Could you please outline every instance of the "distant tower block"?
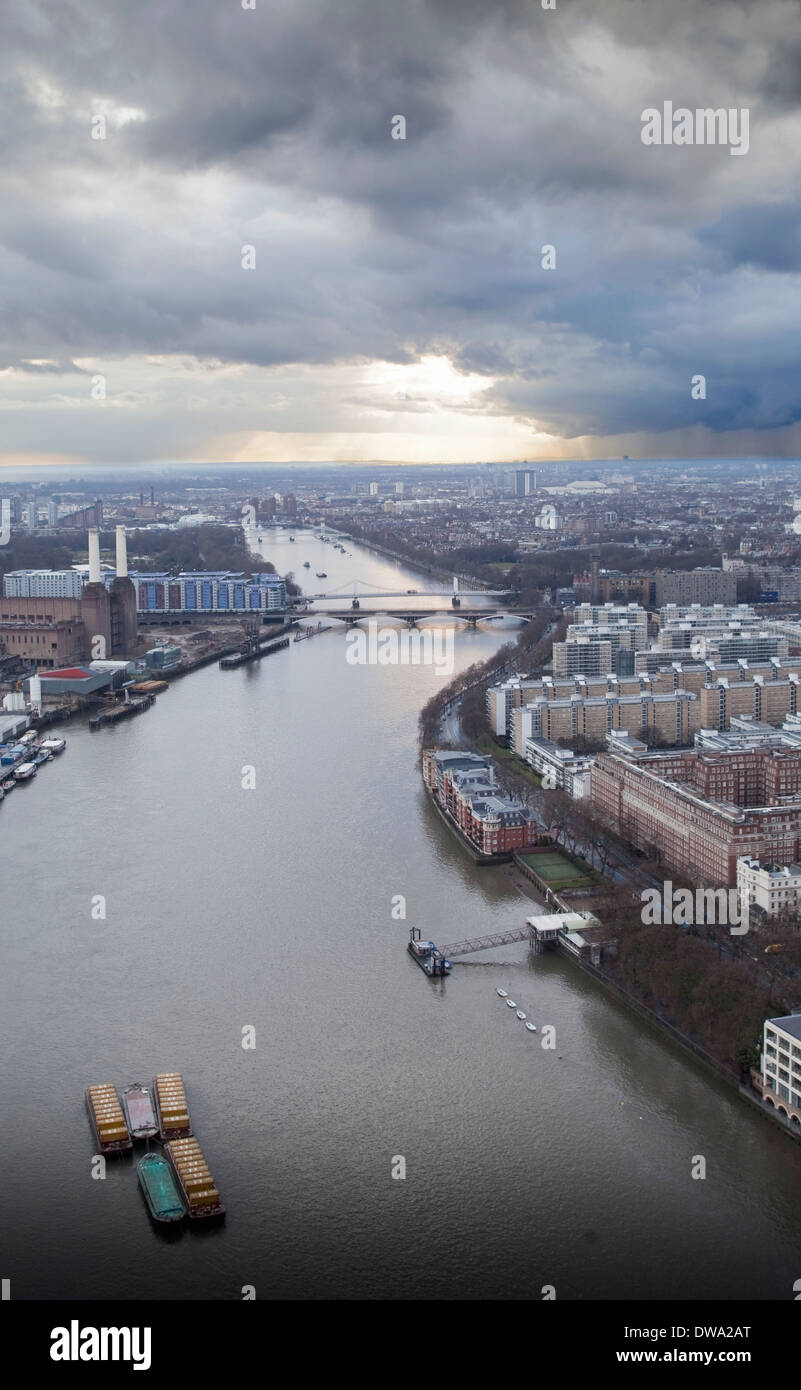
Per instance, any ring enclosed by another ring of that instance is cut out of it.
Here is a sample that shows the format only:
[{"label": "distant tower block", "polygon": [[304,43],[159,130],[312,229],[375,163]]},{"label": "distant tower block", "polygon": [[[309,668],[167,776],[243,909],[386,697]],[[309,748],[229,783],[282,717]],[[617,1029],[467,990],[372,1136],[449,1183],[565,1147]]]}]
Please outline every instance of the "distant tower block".
[{"label": "distant tower block", "polygon": [[594,552],[591,556],[591,602],[594,604],[599,604],[602,597],[600,575],[600,555]]},{"label": "distant tower block", "polygon": [[137,649],[138,635],[135,588],[128,575],[127,546],[126,529],[119,524],[116,528],[116,577],[111,586],[111,655],[124,657],[133,655]]}]

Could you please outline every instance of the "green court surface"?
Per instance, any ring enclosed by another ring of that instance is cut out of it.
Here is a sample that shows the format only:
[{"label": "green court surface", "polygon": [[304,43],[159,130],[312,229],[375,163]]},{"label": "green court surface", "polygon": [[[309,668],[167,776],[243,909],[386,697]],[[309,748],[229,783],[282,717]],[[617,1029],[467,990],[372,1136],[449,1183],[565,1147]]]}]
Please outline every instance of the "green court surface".
[{"label": "green court surface", "polygon": [[554,886],[558,884],[576,886],[583,883],[591,884],[591,879],[583,869],[558,853],[549,851],[541,854],[524,854],[520,857],[547,883]]}]

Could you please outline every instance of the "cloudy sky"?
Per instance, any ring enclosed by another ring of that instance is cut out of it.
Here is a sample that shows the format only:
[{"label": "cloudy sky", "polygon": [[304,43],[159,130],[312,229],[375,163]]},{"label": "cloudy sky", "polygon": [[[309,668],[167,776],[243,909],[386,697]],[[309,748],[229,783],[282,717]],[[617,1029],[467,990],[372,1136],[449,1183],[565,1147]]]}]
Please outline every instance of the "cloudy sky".
[{"label": "cloudy sky", "polygon": [[[801,454],[801,3],[793,0],[561,0],[545,11],[538,0],[256,0],[254,9],[237,0],[30,0],[7,8],[2,22],[0,262],[0,463],[309,460],[471,461],[570,457]],[[644,145],[642,112],[673,107],[749,110],[749,153],[733,157],[728,145]],[[692,399],[691,378],[706,377],[706,399]],[[542,247],[555,247],[556,268],[543,268]],[[396,116],[404,116],[406,139],[391,137]]]}]

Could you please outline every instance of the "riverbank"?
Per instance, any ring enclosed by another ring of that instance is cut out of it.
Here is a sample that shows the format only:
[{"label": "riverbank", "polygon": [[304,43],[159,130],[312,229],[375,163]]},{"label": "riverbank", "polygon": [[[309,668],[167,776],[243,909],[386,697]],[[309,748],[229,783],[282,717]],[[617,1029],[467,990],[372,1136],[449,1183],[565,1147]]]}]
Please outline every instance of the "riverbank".
[{"label": "riverbank", "polygon": [[414,559],[388,548],[379,543],[357,535],[352,539],[361,546],[385,557],[403,564],[409,568],[432,577],[442,579],[450,583],[456,572],[456,577],[462,582],[481,590],[490,590],[491,586],[487,581],[468,575],[449,570]]},{"label": "riverbank", "polygon": [[776,1110],[768,1106],[752,1083],[745,1069],[739,1073],[732,1067],[725,1066],[697,1040],[693,1040],[674,1024],[633,995],[607,972],[593,965],[588,960],[562,950],[561,955],[611,993],[642,1020],[690,1054],[734,1090],[740,1098],[757,1109],[759,1113],[797,1143],[801,1142],[801,1128],[783,1119]]},{"label": "riverbank", "polygon": [[[615,951],[610,955],[611,941],[606,943],[606,956],[597,952],[590,961],[588,951],[580,954],[563,950],[577,965],[638,1014],[737,1089],[738,1095],[757,1107],[760,1113],[797,1141],[801,1135],[762,1099],[743,1060],[755,1049],[763,1018],[789,1012],[782,1004],[777,1004],[774,990],[765,988],[765,1000],[743,996],[748,983],[743,960],[727,960],[727,967],[738,972],[729,983],[735,999],[742,1000],[744,1011],[733,1011],[730,1001],[728,1018],[698,1007],[698,991],[675,993],[676,978],[693,965],[702,971],[701,979],[713,975],[710,961],[687,960],[689,945],[683,938],[664,945],[669,957],[650,973],[642,968],[647,958],[639,948],[636,985],[642,985],[649,998],[644,998],[614,973],[618,941],[627,942],[631,921],[625,928],[622,920],[616,925],[617,909],[611,910]],[[608,891],[595,905],[592,892],[585,901],[562,901],[563,894],[546,890],[547,910],[590,910],[603,923],[609,899]],[[455,723],[457,746],[473,749],[475,742],[467,744],[460,728],[461,693],[449,700],[441,717],[452,731]],[[527,877],[540,892],[550,887],[516,858],[510,874],[519,888]],[[615,878],[605,874],[599,879],[597,892],[603,893],[602,884],[615,885]],[[665,1009],[680,1005],[674,1019],[665,1016]],[[711,951],[713,944],[703,938],[703,949]],[[484,671],[471,684],[481,683]],[[689,1020],[693,1037],[685,1029]]]}]

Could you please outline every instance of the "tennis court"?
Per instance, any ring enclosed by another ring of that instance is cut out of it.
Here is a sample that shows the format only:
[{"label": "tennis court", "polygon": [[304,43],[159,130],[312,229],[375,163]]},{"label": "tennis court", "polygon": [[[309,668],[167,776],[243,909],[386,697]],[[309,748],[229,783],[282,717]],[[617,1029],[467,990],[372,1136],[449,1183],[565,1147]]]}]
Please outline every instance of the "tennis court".
[{"label": "tennis court", "polygon": [[541,879],[552,887],[590,885],[592,881],[581,867],[573,863],[557,851],[548,851],[545,853],[520,855],[522,859],[528,864]]}]

